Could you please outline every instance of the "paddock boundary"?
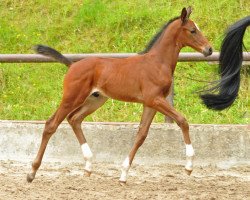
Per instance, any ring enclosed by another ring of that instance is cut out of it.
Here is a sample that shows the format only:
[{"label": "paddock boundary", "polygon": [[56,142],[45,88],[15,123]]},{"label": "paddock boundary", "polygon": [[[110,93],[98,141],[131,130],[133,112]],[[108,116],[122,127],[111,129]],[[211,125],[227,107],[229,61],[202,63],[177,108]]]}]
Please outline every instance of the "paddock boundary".
[{"label": "paddock boundary", "polygon": [[[196,165],[208,165],[210,164],[225,167],[243,164],[250,164],[250,125],[208,125],[192,124],[190,127],[190,134],[196,154]],[[127,123],[89,122],[82,125],[85,135],[94,154],[94,162],[106,162],[121,163],[127,155],[134,141],[135,135],[138,129],[139,123]],[[170,163],[181,164],[185,164],[185,146],[180,128],[175,124],[159,124],[155,123],[151,125],[148,137],[136,155],[135,163],[142,164],[165,164]],[[44,126],[45,121],[10,121],[4,120],[0,122],[0,160],[14,160],[27,162],[31,162],[34,158],[39,147]],[[46,162],[56,161],[64,163],[75,162],[84,162],[80,147],[74,134],[70,126],[65,122],[63,122],[51,139],[45,154],[44,161]]]},{"label": "paddock boundary", "polygon": [[[36,63],[55,62],[59,62],[53,59],[42,55],[36,54],[0,54],[0,63]],[[79,60],[91,57],[101,57],[106,58],[110,57],[117,58],[125,58],[137,55],[139,55],[135,53],[88,53],[84,54],[63,54],[64,56],[73,61],[79,61]],[[206,61],[210,62],[214,61],[218,61],[220,53],[219,52],[215,52],[211,55],[207,57],[204,57],[201,53],[181,52],[179,55],[178,61],[181,62],[202,62]],[[246,52],[243,52],[243,61],[250,61],[250,53]]]}]

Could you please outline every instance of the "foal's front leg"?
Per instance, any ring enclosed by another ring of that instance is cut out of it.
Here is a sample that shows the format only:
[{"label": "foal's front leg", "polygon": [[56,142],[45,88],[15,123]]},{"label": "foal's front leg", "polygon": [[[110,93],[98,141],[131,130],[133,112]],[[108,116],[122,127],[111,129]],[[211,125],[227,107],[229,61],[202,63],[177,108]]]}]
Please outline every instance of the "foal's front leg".
[{"label": "foal's front leg", "polygon": [[121,176],[119,180],[122,183],[126,183],[127,179],[128,172],[136,153],[139,148],[143,143],[145,140],[147,136],[149,128],[156,113],[156,112],[154,109],[144,106],[143,112],[139,128],[138,132],[136,136],[134,144],[128,156],[124,161],[122,165],[122,171]]},{"label": "foal's front leg", "polygon": [[187,161],[185,167],[187,174],[190,175],[193,169],[193,162],[194,154],[194,150],[192,146],[189,134],[189,125],[186,119],[179,113],[175,110],[173,106],[172,106],[166,101],[164,97],[156,97],[153,102],[151,102],[152,107],[163,114],[172,118],[178,125],[181,129],[183,134],[184,140],[186,147],[186,157]]}]

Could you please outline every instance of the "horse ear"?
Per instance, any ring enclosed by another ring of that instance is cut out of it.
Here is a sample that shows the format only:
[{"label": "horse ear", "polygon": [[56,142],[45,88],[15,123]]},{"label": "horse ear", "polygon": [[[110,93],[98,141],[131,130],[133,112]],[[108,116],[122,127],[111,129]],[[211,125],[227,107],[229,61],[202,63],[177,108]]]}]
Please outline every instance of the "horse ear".
[{"label": "horse ear", "polygon": [[187,10],[184,6],[184,8],[182,10],[180,18],[181,18],[182,22],[183,25],[187,20],[187,13],[188,15]]},{"label": "horse ear", "polygon": [[187,19],[189,19],[190,15],[192,12],[192,7],[190,5],[187,9]]}]

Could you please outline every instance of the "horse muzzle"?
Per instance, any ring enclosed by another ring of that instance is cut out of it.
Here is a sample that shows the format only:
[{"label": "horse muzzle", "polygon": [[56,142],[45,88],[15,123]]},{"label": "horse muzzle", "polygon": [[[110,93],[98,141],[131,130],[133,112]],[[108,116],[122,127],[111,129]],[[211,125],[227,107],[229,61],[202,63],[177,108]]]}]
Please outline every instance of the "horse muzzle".
[{"label": "horse muzzle", "polygon": [[205,57],[210,56],[213,52],[213,50],[211,46],[206,46],[202,51],[202,52]]}]

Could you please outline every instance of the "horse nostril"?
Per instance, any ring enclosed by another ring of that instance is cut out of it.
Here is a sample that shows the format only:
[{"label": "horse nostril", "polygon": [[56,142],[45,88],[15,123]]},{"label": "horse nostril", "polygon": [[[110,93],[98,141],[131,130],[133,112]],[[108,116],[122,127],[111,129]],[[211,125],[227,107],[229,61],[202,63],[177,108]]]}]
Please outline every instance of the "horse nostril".
[{"label": "horse nostril", "polygon": [[210,56],[213,52],[213,51],[211,47],[208,49],[209,54]]}]

